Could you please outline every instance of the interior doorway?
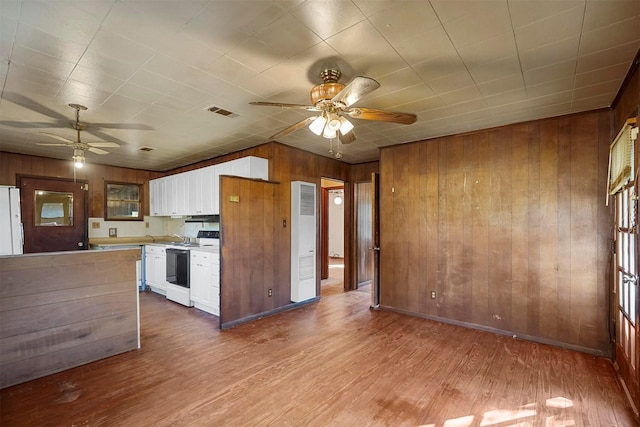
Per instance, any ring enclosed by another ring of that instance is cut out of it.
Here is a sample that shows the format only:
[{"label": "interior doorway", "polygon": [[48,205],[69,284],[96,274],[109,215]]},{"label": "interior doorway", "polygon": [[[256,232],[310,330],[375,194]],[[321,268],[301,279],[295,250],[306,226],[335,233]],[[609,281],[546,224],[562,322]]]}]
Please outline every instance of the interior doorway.
[{"label": "interior doorway", "polygon": [[21,209],[24,234],[24,253],[34,253],[58,251],[88,250],[87,212],[88,208],[87,185],[86,181],[19,176],[18,181],[21,197]]},{"label": "interior doorway", "polygon": [[344,285],[345,259],[345,224],[344,220],[345,216],[345,205],[344,182],[339,180],[323,178],[321,183],[321,293],[329,286],[343,289]]}]

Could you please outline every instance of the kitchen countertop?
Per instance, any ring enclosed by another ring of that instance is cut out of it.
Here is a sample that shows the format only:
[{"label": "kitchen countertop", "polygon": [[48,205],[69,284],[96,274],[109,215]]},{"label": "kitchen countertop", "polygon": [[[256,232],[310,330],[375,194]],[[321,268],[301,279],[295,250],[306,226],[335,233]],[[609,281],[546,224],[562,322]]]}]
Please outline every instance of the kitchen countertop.
[{"label": "kitchen countertop", "polygon": [[88,244],[98,246],[114,246],[125,245],[129,246],[134,245],[143,245],[153,243],[158,243],[165,244],[178,242],[181,241],[174,236],[135,236],[131,237],[90,238]]},{"label": "kitchen countertop", "polygon": [[216,253],[220,253],[220,248],[217,246],[175,246],[170,243],[172,242],[166,243],[154,242],[156,243],[149,243],[146,245],[165,247],[170,247],[180,249],[192,250],[205,252]]}]

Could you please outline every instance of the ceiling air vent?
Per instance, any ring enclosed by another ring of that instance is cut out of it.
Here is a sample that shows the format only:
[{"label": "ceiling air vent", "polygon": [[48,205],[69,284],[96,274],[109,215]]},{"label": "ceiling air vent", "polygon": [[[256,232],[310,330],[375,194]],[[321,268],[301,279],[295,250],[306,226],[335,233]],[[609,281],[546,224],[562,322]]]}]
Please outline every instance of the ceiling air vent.
[{"label": "ceiling air vent", "polygon": [[148,152],[156,150],[156,148],[154,147],[147,146],[143,146],[139,148],[139,151],[143,151]]},{"label": "ceiling air vent", "polygon": [[232,112],[221,108],[214,105],[213,105],[206,108],[204,109],[206,110],[227,117],[232,117],[230,118],[238,117],[238,114]]}]

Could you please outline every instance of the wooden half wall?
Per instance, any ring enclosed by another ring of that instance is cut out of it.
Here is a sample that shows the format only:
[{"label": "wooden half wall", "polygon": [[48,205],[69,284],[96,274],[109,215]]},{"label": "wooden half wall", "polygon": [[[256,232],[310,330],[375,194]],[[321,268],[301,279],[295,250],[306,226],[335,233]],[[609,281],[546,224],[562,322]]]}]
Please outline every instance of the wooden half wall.
[{"label": "wooden half wall", "polygon": [[605,206],[608,148],[611,136],[611,114],[608,109],[508,126],[473,133],[390,147],[382,149],[380,162],[381,182],[381,305],[393,310],[499,332],[606,356],[611,355],[608,318],[612,220],[612,210]]},{"label": "wooden half wall", "polygon": [[138,289],[136,281],[136,262],[142,256],[139,249],[66,252],[0,257],[0,389],[127,351],[139,348],[139,316]]}]

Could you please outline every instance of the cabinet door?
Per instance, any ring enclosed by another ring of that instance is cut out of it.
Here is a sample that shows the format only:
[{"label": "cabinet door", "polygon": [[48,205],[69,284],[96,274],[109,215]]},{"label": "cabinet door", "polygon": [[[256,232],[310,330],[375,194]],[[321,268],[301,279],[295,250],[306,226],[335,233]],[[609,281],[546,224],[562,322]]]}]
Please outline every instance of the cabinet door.
[{"label": "cabinet door", "polygon": [[202,303],[202,285],[201,272],[201,257],[199,252],[195,251],[190,251],[190,281],[191,301],[195,303]]},{"label": "cabinet door", "polygon": [[203,210],[202,205],[203,203],[201,191],[201,170],[198,169],[188,172],[187,171],[186,194],[187,215],[199,215],[203,214]]},{"label": "cabinet door", "polygon": [[258,179],[268,180],[269,167],[268,163],[268,159],[261,158],[257,157],[250,157],[250,177]]},{"label": "cabinet door", "polygon": [[156,279],[156,274],[155,270],[156,266],[156,255],[149,253],[145,254],[145,276],[146,286],[153,287],[157,286]]},{"label": "cabinet door", "polygon": [[177,197],[178,188],[177,187],[178,181],[175,175],[173,176],[169,176],[164,178],[165,182],[165,194],[166,208],[165,215],[178,215],[178,195]]},{"label": "cabinet door", "polygon": [[214,208],[219,204],[218,195],[214,190],[214,181],[219,178],[216,174],[216,166],[211,166],[205,168],[199,169],[199,188],[202,214],[219,214],[219,209]]},{"label": "cabinet door", "polygon": [[162,199],[160,192],[160,188],[161,182],[159,179],[149,180],[149,194],[150,216],[158,216],[162,215],[161,208]]},{"label": "cabinet door", "polygon": [[[191,215],[195,210],[195,200],[191,201],[189,197],[189,178],[192,173],[189,172],[174,175],[175,197],[173,215]],[[189,210],[193,208],[193,211]]]}]

